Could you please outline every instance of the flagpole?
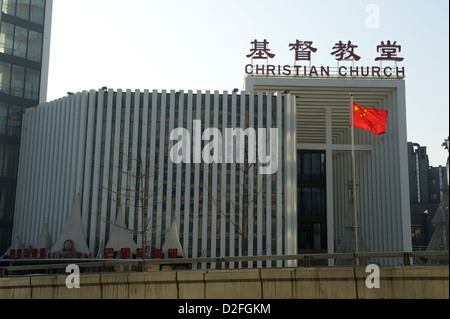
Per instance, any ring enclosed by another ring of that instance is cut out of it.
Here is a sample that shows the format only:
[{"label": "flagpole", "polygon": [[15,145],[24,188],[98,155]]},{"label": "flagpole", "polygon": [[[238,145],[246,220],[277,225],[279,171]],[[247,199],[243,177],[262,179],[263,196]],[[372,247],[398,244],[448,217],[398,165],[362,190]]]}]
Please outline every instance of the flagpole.
[{"label": "flagpole", "polygon": [[[353,205],[354,217],[355,245],[355,253],[358,253],[358,228],[357,213],[356,190],[356,177],[355,158],[354,135],[354,120],[353,116],[354,112],[353,107],[353,93],[350,93],[350,103],[351,125],[351,143],[352,161],[353,183]],[[359,258],[356,257],[356,266],[359,266]]]}]

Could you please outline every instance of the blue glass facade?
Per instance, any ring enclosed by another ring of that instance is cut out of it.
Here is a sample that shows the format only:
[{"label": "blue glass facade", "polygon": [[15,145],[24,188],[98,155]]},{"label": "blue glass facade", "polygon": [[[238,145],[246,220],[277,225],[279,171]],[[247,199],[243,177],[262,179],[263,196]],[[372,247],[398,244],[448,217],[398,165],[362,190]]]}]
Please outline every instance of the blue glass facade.
[{"label": "blue glass facade", "polygon": [[21,133],[22,117],[25,109],[38,105],[41,99],[41,74],[46,63],[43,59],[44,45],[44,35],[46,23],[46,7],[48,0],[2,0],[0,4],[1,9],[0,18],[0,254],[6,250],[10,245],[16,188]]}]

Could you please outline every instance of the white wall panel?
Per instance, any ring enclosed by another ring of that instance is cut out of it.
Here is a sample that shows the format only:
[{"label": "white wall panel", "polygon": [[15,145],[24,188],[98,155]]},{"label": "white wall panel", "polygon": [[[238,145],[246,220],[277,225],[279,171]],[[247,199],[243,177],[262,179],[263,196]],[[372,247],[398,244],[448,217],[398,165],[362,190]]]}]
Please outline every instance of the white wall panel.
[{"label": "white wall panel", "polygon": [[158,104],[158,94],[156,90],[153,90],[151,100],[151,113],[150,136],[150,145],[149,154],[150,158],[148,160],[150,161],[149,168],[149,190],[151,193],[151,198],[149,199],[148,216],[149,219],[148,226],[149,231],[147,237],[148,244],[152,247],[153,241],[154,227],[153,218],[156,213],[155,209],[155,204],[158,197],[159,192],[155,188],[155,179],[159,176],[159,172],[156,169],[156,160],[157,162],[156,153],[157,126]]},{"label": "white wall panel", "polygon": [[158,160],[159,162],[157,175],[158,173],[157,206],[157,215],[155,229],[156,227],[156,234],[155,247],[162,248],[162,234],[163,212],[163,203],[165,194],[163,193],[164,189],[164,168],[165,158],[164,153],[169,151],[166,147],[165,141],[167,133],[166,132],[166,104],[167,94],[164,89],[161,93],[160,121],[159,132],[160,139],[159,140],[159,156]]},{"label": "white wall panel", "polygon": [[[48,219],[50,231],[54,242],[65,225],[77,192],[82,195],[82,223],[90,250],[96,257],[98,247],[107,243],[110,233],[109,223],[116,221],[117,205],[121,205],[129,228],[136,233],[141,231],[142,210],[132,204],[136,173],[144,174],[148,167],[149,175],[145,183],[156,197],[149,199],[148,216],[150,222],[147,242],[154,248],[161,248],[168,233],[171,217],[176,219],[180,239],[186,256],[198,257],[203,256],[216,257],[241,254],[242,229],[246,223],[248,255],[295,252],[295,185],[295,108],[292,99],[279,95],[272,100],[272,95],[222,92],[170,92],[118,90],[98,91],[91,90],[67,97],[28,111],[24,119],[23,145],[27,148],[21,155],[16,219],[23,227],[15,226],[15,233],[32,242],[38,238],[44,222]],[[175,165],[170,161],[169,152],[174,142],[169,140],[169,132],[176,127],[184,127],[203,148],[211,140],[200,140],[206,128],[219,128],[224,139],[226,128],[256,128],[279,128],[278,152],[284,159],[278,160],[278,171],[272,177],[277,180],[273,186],[268,175],[259,175],[258,163],[249,165],[247,157],[245,164],[231,163],[222,160],[229,149],[226,144],[219,144],[219,163],[204,164],[200,153],[191,152],[194,162]],[[194,131],[193,119],[202,121],[201,131]],[[40,207],[37,215],[29,213],[34,204]],[[249,215],[242,216],[244,201],[248,207]],[[276,202],[272,212],[272,193]],[[262,267],[262,262],[247,265]],[[248,170],[245,181],[242,169]],[[136,236],[137,243],[140,247],[140,236]],[[287,139],[282,131],[291,134]],[[287,177],[290,184],[283,185]],[[248,186],[248,193],[242,190]]]},{"label": "white wall panel", "polygon": [[96,122],[95,135],[94,158],[94,165],[92,185],[92,195],[90,225],[90,229],[89,234],[90,237],[88,246],[91,252],[95,251],[96,247],[96,236],[98,223],[100,223],[99,216],[101,212],[101,208],[99,204],[99,198],[101,186],[100,181],[100,170],[102,147],[103,118],[104,109],[103,107],[104,99],[104,91],[100,90],[98,93],[98,100],[96,106]]},{"label": "white wall panel", "polygon": [[135,216],[140,214],[138,208],[140,204],[136,208],[136,199],[140,198],[141,194],[138,193],[141,191],[136,189],[136,184],[139,178],[137,175],[137,166],[139,161],[141,160],[138,155],[138,144],[139,130],[140,108],[140,91],[136,90],[134,93],[133,114],[132,140],[130,140],[131,146],[131,171],[129,172],[131,181],[129,188],[131,193],[137,195],[130,196],[129,211],[129,218],[128,227],[131,229],[135,229],[134,225],[135,223]]},{"label": "white wall panel", "polygon": [[[108,194],[111,190],[109,181],[111,177],[109,173],[110,169],[110,155],[113,150],[111,150],[111,145],[113,106],[113,101],[114,97],[113,90],[108,91],[106,106],[106,121],[104,149],[103,170],[102,178],[99,190],[102,194],[101,210],[100,227],[100,238],[105,238],[106,233],[108,212],[107,213],[108,205]],[[104,242],[105,246],[108,243]],[[113,222],[116,220],[114,218]]]}]

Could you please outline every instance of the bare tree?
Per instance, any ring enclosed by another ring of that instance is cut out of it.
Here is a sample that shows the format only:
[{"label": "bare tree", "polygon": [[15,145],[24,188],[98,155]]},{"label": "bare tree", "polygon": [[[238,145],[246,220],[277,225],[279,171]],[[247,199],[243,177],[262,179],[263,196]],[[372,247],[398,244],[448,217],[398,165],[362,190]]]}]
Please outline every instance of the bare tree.
[{"label": "bare tree", "polygon": [[[157,191],[150,190],[149,183],[154,174],[148,166],[144,168],[142,155],[136,159],[132,159],[132,161],[136,161],[136,172],[128,170],[126,172],[122,171],[125,175],[127,179],[126,186],[118,185],[112,181],[111,183],[115,187],[102,187],[116,196],[112,200],[118,205],[122,205],[122,200],[124,200],[124,204],[131,202],[135,205],[129,205],[137,208],[137,212],[141,211],[141,227],[136,227],[136,229],[130,229],[127,227],[123,227],[110,220],[102,220],[105,222],[123,229],[137,237],[141,237],[141,241],[142,259],[145,260],[147,252],[146,253],[147,234],[156,228],[156,224],[150,227],[151,217],[148,216],[149,207],[156,205]],[[128,180],[134,181],[134,183],[128,182]],[[113,168],[119,170],[118,166]]]},{"label": "bare tree", "polygon": [[[247,256],[249,253],[249,218],[251,215],[251,210],[257,203],[258,198],[265,189],[267,184],[272,182],[272,175],[263,175],[263,179],[260,187],[258,189],[258,185],[251,187],[248,184],[252,172],[258,174],[258,167],[257,163],[259,159],[259,152],[256,156],[257,160],[253,163],[236,163],[236,155],[234,152],[234,162],[237,167],[237,175],[239,175],[239,179],[238,183],[239,187],[238,200],[230,199],[232,198],[227,199],[229,206],[235,213],[235,219],[230,218],[230,214],[223,210],[219,204],[218,199],[214,197],[208,186],[209,185],[204,185],[208,193],[210,200],[220,214],[225,217],[227,223],[234,228],[235,232],[240,238],[240,248],[242,256]],[[259,255],[263,254],[273,243],[275,239],[270,239],[270,242],[266,244],[258,254]],[[245,149],[245,153],[244,158],[248,158],[248,149]],[[237,146],[235,140],[233,140],[235,151]],[[202,164],[202,170],[205,165]],[[240,221],[242,221],[242,225],[241,227]],[[205,206],[203,209],[206,210]]]}]

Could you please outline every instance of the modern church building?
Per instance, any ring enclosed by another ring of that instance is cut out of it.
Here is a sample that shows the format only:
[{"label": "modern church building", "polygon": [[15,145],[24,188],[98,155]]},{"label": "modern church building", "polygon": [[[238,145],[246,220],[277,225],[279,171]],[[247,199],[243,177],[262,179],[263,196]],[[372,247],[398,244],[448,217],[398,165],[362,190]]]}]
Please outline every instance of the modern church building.
[{"label": "modern church building", "polygon": [[[357,236],[359,251],[383,252],[392,251],[411,251],[411,233],[407,155],[405,88],[403,79],[282,77],[246,76],[244,92],[119,90],[105,89],[80,92],[27,110],[23,119],[22,140],[13,235],[27,245],[34,245],[46,224],[53,244],[57,241],[67,222],[74,203],[79,195],[82,230],[90,253],[96,257],[108,241],[120,210],[132,237],[139,247],[145,229],[147,246],[162,249],[174,221],[185,258],[251,255],[289,255],[301,253],[329,253],[354,250]],[[356,103],[365,107],[388,111],[386,133],[381,136],[360,128],[354,128],[356,203],[357,223],[354,217],[350,92]],[[253,264],[258,267],[284,266],[282,261],[262,262]],[[381,263],[395,263],[399,261],[382,259]]]}]

